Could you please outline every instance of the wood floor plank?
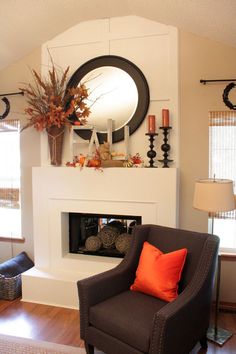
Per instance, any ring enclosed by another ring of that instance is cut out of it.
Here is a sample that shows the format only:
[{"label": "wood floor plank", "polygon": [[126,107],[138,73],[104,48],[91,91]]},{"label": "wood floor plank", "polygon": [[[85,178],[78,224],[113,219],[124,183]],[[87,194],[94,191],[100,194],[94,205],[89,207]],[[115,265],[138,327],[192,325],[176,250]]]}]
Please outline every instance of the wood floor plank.
[{"label": "wood floor plank", "polygon": [[30,303],[19,301],[8,302],[8,304],[4,301],[0,299],[0,333],[3,334],[15,335],[21,337],[29,338],[48,341],[61,344],[76,346],[80,346],[84,343],[80,338],[79,311],[75,310],[58,307]]}]

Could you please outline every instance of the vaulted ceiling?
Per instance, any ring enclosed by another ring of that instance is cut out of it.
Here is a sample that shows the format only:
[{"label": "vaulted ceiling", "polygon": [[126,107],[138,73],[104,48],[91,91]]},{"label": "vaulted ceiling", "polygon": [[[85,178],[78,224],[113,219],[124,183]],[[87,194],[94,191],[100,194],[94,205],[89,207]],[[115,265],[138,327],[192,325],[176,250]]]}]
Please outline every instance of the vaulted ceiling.
[{"label": "vaulted ceiling", "polygon": [[93,19],[132,15],[142,16],[155,21],[175,26],[182,30],[194,33],[208,38],[217,41],[223,42],[228,45],[236,47],[236,0],[0,0],[0,70],[28,54],[45,42],[79,22]]}]

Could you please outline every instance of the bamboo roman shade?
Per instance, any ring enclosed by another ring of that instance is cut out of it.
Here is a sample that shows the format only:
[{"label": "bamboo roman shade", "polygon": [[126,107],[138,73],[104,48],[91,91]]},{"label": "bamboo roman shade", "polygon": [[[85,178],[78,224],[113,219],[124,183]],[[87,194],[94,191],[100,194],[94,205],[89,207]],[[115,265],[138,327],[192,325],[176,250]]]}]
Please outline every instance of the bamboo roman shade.
[{"label": "bamboo roman shade", "polygon": [[[233,180],[234,184],[234,193],[236,194],[236,111],[210,111],[209,114],[209,174],[211,178],[216,178],[229,179]],[[222,213],[217,213],[216,218],[223,218],[236,219],[236,210]]]}]

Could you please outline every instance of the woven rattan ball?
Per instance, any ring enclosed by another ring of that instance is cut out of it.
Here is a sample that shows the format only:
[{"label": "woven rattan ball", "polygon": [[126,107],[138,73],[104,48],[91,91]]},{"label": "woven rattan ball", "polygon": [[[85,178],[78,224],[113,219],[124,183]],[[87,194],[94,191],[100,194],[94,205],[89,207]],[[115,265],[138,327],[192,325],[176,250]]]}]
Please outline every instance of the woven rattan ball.
[{"label": "woven rattan ball", "polygon": [[85,246],[88,251],[97,251],[101,248],[102,242],[100,238],[96,236],[91,236],[87,238],[85,242]]},{"label": "woven rattan ball", "polygon": [[103,247],[106,248],[115,248],[115,242],[119,234],[119,233],[115,228],[108,226],[104,226],[102,230],[98,233],[98,237],[101,239]]},{"label": "woven rattan ball", "polygon": [[121,234],[126,232],[126,228],[123,222],[122,222],[118,220],[114,220],[110,222],[106,225],[113,228],[117,230],[118,234]]},{"label": "woven rattan ball", "polygon": [[116,248],[120,253],[125,254],[126,254],[130,247],[131,239],[131,235],[126,233],[123,233],[118,236],[115,243]]}]

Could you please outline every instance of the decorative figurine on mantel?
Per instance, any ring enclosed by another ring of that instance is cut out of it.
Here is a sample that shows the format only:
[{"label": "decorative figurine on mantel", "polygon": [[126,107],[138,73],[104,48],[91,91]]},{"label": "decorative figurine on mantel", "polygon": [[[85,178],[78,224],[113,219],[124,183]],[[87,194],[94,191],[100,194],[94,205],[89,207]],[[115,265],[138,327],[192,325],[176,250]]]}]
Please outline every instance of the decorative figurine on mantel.
[{"label": "decorative figurine on mantel", "polygon": [[172,128],[169,124],[169,110],[167,109],[163,109],[162,112],[162,126],[158,129],[162,129],[163,131],[164,138],[163,139],[164,143],[161,146],[161,150],[164,152],[163,157],[164,157],[162,160],[158,160],[158,161],[163,163],[163,168],[169,168],[168,164],[173,161],[168,158],[169,154],[169,150],[171,149],[170,145],[168,143],[168,138],[169,130],[173,129]]},{"label": "decorative figurine on mantel", "polygon": [[122,160],[115,160],[111,158],[114,156],[124,156],[124,154],[111,153],[110,150],[110,146],[109,142],[105,142],[99,146],[98,151],[99,156],[101,160],[101,167],[123,167],[124,162],[123,158]]},{"label": "decorative figurine on mantel", "polygon": [[150,144],[149,145],[150,149],[147,153],[147,155],[149,159],[149,166],[146,167],[154,168],[158,166],[154,166],[154,159],[156,156],[156,152],[154,149],[154,144],[155,136],[159,135],[156,132],[156,119],[155,115],[148,115],[148,133],[144,134],[148,136],[149,136],[149,140]]},{"label": "decorative figurine on mantel", "polygon": [[99,146],[97,150],[101,160],[101,167],[126,167],[128,156],[129,134],[129,126],[125,126],[124,129],[124,137],[125,149],[125,153],[119,153],[113,152],[111,151],[112,147],[112,119],[108,119],[107,122],[107,142],[105,142]]},{"label": "decorative figurine on mantel", "polygon": [[105,161],[106,160],[111,160],[110,146],[109,142],[104,142],[103,144],[99,145],[98,150],[99,155],[101,160]]}]

